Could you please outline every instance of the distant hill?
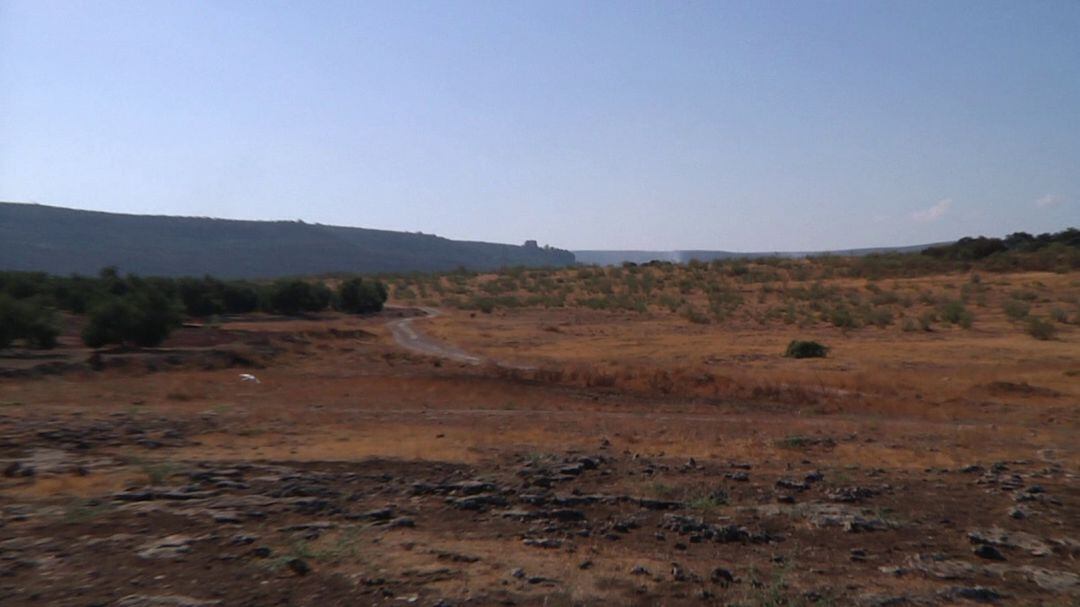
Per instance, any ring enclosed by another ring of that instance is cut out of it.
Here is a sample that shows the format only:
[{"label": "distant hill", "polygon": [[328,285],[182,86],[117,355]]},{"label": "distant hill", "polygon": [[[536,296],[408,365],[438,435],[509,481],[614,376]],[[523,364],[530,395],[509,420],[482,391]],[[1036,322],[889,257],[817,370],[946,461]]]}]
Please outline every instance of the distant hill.
[{"label": "distant hill", "polygon": [[532,240],[523,246],[454,240],[424,234],[280,221],[242,221],[205,218],[134,215],[86,211],[32,204],[0,203],[0,270],[28,270],[64,274],[72,273],[95,274],[104,266],[116,266],[120,271],[148,275],[172,276],[209,274],[224,278],[259,278],[339,272],[359,273],[450,270],[455,268],[492,269],[507,266],[565,266],[576,262],[570,251],[538,246]]},{"label": "distant hill", "polygon": [[950,243],[935,243],[931,244],[894,247],[880,247],[808,252],[737,252],[713,250],[682,250],[660,251],[622,250],[577,250],[573,252],[579,264],[616,265],[626,262],[645,263],[652,261],[666,261],[682,263],[695,259],[705,261],[743,258],[748,259],[768,257],[805,257],[819,255],[834,255],[855,256],[886,253],[918,253],[928,248]]}]

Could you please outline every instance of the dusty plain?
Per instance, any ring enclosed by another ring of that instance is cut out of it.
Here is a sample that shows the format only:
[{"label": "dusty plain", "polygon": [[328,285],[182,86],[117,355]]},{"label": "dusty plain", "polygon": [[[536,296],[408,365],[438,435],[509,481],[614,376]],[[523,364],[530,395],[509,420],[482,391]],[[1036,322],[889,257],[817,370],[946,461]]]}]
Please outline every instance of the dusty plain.
[{"label": "dusty plain", "polygon": [[[888,321],[851,326],[834,310],[787,302],[780,291],[740,281],[713,298],[715,318],[688,320],[707,295],[692,290],[666,308],[649,299],[636,310],[587,305],[496,307],[489,312],[451,305],[444,296],[410,294],[417,282],[398,284],[391,309],[369,317],[326,314],[304,319],[236,318],[179,330],[162,349],[98,353],[79,347],[73,324],[59,349],[43,358],[12,351],[0,359],[0,603],[6,606],[397,605],[925,605],[944,604],[1077,605],[1080,590],[1080,330],[1076,323],[1080,274],[1015,273],[886,279],[818,281],[853,308],[876,298],[892,311]],[[968,328],[926,315],[960,293],[975,318]],[[791,339],[814,339],[831,347],[827,358],[797,359],[782,356]],[[1025,316],[1059,317],[1048,340],[1031,336],[1013,301],[1030,307]],[[481,275],[462,282],[440,277],[434,289],[468,295],[501,276]],[[440,355],[430,344],[475,356],[479,364]],[[400,322],[407,322],[420,345],[402,342]],[[541,278],[565,283],[580,279],[569,270]]]}]

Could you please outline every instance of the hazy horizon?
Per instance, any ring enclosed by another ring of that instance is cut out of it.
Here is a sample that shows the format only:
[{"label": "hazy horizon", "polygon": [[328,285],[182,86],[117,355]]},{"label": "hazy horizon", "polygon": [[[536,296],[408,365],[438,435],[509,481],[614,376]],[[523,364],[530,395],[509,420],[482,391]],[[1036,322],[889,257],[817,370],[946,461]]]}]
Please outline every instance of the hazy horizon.
[{"label": "hazy horizon", "polygon": [[655,4],[339,3],[291,6],[244,2],[199,6],[182,3],[0,1],[0,200],[125,213],[307,222],[428,233],[455,239],[515,243],[530,239],[569,250],[658,250],[801,251],[926,244],[971,235],[1058,231],[1080,221],[1080,3],[912,2]]}]

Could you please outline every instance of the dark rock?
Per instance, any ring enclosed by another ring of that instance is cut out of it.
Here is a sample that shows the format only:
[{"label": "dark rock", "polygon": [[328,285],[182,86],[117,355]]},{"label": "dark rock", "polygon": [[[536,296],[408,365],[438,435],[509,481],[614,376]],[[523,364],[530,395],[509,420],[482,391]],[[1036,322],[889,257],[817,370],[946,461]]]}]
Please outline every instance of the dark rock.
[{"label": "dark rock", "polygon": [[993,603],[1001,600],[1004,596],[993,589],[981,586],[975,586],[971,587],[955,587],[945,590],[941,594],[949,598],[960,598],[982,603]]},{"label": "dark rock", "polygon": [[809,489],[809,485],[805,483],[793,480],[794,479],[781,478],[776,483],[776,487],[784,489],[787,489],[801,492]]},{"label": "dark rock", "polygon": [[710,580],[714,583],[718,583],[725,587],[734,582],[734,576],[730,571],[724,568],[717,567],[713,569],[710,575]]},{"label": "dark rock", "polygon": [[826,492],[826,496],[832,501],[842,503],[855,503],[874,496],[877,492],[869,488],[853,486],[834,489]]},{"label": "dark rock", "polygon": [[345,518],[352,520],[361,520],[384,521],[392,519],[395,513],[393,509],[389,507],[385,507],[361,513],[354,513],[346,514]]},{"label": "dark rock", "polygon": [[546,548],[558,548],[562,545],[562,541],[554,538],[527,538],[523,540],[524,545],[533,547]]},{"label": "dark rock", "polygon": [[480,494],[457,498],[447,498],[447,502],[453,507],[464,510],[473,510],[480,511],[492,506],[504,506],[508,505],[507,499],[501,495],[493,494]]},{"label": "dark rock", "polygon": [[665,500],[646,498],[639,498],[638,503],[641,507],[652,510],[676,510],[685,508],[685,504],[682,502],[669,500]]},{"label": "dark rock", "polygon": [[981,544],[974,549],[974,554],[984,559],[1002,561],[1007,560],[1000,550],[993,546],[988,544]]},{"label": "dark rock", "polygon": [[286,565],[296,574],[302,576],[306,575],[311,572],[312,569],[308,563],[302,559],[298,558],[291,558],[286,561]]}]

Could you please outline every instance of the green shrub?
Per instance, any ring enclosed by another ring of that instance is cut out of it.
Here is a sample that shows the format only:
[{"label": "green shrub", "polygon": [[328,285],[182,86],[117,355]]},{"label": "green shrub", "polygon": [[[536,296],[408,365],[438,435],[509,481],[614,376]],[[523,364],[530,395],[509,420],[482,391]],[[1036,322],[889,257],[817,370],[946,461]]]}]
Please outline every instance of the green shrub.
[{"label": "green shrub", "polygon": [[847,329],[858,327],[858,323],[855,317],[852,313],[850,309],[845,306],[838,306],[833,308],[829,315],[829,320],[834,326]]},{"label": "green shrub", "polygon": [[145,288],[127,292],[126,294],[109,298],[95,306],[90,312],[88,323],[81,334],[85,345],[96,348],[109,344],[133,344],[144,347],[158,346],[182,322],[177,302],[159,290]]},{"label": "green shrub", "polygon": [[894,315],[890,308],[871,308],[867,307],[861,310],[861,314],[865,324],[871,324],[883,328],[890,325],[894,322]]},{"label": "green shrub", "polygon": [[682,317],[694,324],[711,324],[711,318],[687,302],[679,312]]},{"label": "green shrub", "polygon": [[962,301],[953,300],[945,303],[941,309],[941,316],[946,322],[966,328],[971,328],[973,321],[973,314],[967,310]]},{"label": "green shrub", "polygon": [[386,288],[381,282],[373,280],[367,280],[357,277],[342,282],[338,290],[338,298],[337,302],[339,309],[346,312],[359,314],[377,312],[382,309],[388,295]]},{"label": "green shrub", "polygon": [[1057,328],[1053,323],[1043,318],[1032,316],[1027,320],[1027,330],[1028,334],[1037,339],[1042,340],[1049,340],[1054,338],[1057,333]]},{"label": "green shrub", "polygon": [[55,346],[59,330],[55,313],[52,309],[45,306],[42,300],[36,297],[23,300],[17,300],[0,292],[0,348],[11,346],[16,340],[23,340],[27,346],[34,348],[48,349]]},{"label": "green shrub", "polygon": [[326,309],[330,303],[332,294],[328,287],[321,283],[311,283],[298,279],[279,279],[269,286],[266,296],[266,307],[270,312],[286,315],[293,316],[303,312],[313,312]]},{"label": "green shrub", "polygon": [[937,322],[937,317],[935,313],[931,311],[926,311],[920,315],[919,320],[920,328],[924,331],[933,331],[933,323]]},{"label": "green shrub", "polygon": [[1030,312],[1030,305],[1021,301],[1013,299],[1008,301],[1003,305],[1003,309],[1007,317],[1015,321],[1021,320],[1027,317]]},{"label": "green shrub", "polygon": [[1068,323],[1069,320],[1067,311],[1058,307],[1056,307],[1051,310],[1051,317],[1056,321],[1060,323]]},{"label": "green shrub", "polygon": [[828,347],[815,341],[808,341],[794,340],[789,343],[785,352],[786,357],[799,359],[806,358],[826,357],[829,349]]}]

